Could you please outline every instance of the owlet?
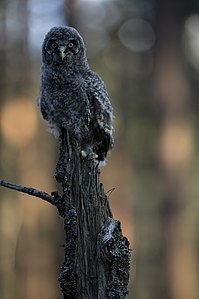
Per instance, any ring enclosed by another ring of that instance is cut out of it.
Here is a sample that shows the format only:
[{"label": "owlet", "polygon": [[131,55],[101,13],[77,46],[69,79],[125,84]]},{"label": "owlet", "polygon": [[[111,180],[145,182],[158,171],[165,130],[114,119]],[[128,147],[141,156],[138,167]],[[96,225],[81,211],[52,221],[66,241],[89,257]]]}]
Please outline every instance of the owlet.
[{"label": "owlet", "polygon": [[92,157],[102,163],[105,159],[108,152],[113,146],[112,124],[113,116],[112,109],[105,86],[99,75],[94,72],[90,69],[87,61],[85,45],[82,38],[75,28],[64,26],[54,27],[46,34],[43,44],[42,49],[41,83],[39,105],[43,117],[48,123],[49,127],[55,134],[59,136],[62,129],[66,129],[70,137],[75,141],[84,157]]}]

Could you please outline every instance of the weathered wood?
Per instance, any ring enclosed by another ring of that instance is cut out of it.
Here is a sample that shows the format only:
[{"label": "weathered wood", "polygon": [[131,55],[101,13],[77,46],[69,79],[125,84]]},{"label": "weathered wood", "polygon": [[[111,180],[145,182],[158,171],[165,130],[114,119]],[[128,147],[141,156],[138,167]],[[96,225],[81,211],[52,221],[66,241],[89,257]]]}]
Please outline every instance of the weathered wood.
[{"label": "weathered wood", "polygon": [[81,155],[79,146],[71,140],[67,131],[63,130],[60,140],[60,157],[57,164],[55,176],[58,182],[62,182],[63,196],[57,201],[57,205],[60,215],[64,218],[65,241],[65,259],[61,271],[59,279],[64,299],[91,299],[100,299],[127,298],[127,290],[129,275],[130,252],[128,240],[122,234],[120,222],[113,219],[106,194],[99,179],[100,173],[97,163],[92,160],[86,160]]}]

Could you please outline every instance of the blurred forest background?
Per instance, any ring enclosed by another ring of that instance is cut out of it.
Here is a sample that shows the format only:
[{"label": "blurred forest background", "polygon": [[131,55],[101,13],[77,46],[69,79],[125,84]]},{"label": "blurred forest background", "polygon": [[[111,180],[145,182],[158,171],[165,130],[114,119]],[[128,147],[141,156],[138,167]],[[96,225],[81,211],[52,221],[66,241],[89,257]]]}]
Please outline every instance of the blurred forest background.
[{"label": "blurred forest background", "polygon": [[[39,82],[41,58],[41,44],[45,34],[52,26],[65,24],[76,27],[84,38],[91,67],[100,74],[106,83],[114,109],[115,146],[106,167],[102,169],[102,181],[107,191],[116,188],[109,198],[114,217],[121,220],[123,232],[130,240],[133,255],[129,288],[129,299],[199,299],[199,95],[199,0],[103,0],[55,0],[0,0],[0,173],[0,178],[20,184],[34,187],[49,192],[57,190],[53,176],[57,156],[58,144],[52,135],[47,132],[47,127],[36,108],[36,99],[39,94]],[[63,258],[63,224],[55,208],[40,200],[0,187],[0,299],[62,299],[57,278]]]}]

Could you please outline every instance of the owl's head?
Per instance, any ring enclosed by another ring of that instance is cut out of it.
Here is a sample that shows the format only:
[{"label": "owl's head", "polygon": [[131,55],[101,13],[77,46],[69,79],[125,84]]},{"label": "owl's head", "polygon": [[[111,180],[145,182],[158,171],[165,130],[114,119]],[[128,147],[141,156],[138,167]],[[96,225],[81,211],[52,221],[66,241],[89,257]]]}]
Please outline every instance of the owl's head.
[{"label": "owl's head", "polygon": [[86,61],[86,52],[83,40],[77,30],[71,27],[65,26],[61,26],[57,27],[53,27],[46,35],[43,43],[42,50],[42,59],[43,63],[53,66],[61,65],[65,66],[69,65],[71,66],[74,64],[80,64]]}]

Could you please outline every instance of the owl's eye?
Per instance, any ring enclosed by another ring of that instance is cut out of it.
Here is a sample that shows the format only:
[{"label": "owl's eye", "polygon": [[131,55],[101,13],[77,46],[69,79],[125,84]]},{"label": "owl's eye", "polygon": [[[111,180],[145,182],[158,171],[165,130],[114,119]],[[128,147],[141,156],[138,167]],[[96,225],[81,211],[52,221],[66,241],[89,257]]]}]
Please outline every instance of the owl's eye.
[{"label": "owl's eye", "polygon": [[53,42],[51,45],[51,48],[55,49],[56,47],[57,49],[57,43]]},{"label": "owl's eye", "polygon": [[74,45],[71,41],[68,45],[69,48],[72,48]]}]

